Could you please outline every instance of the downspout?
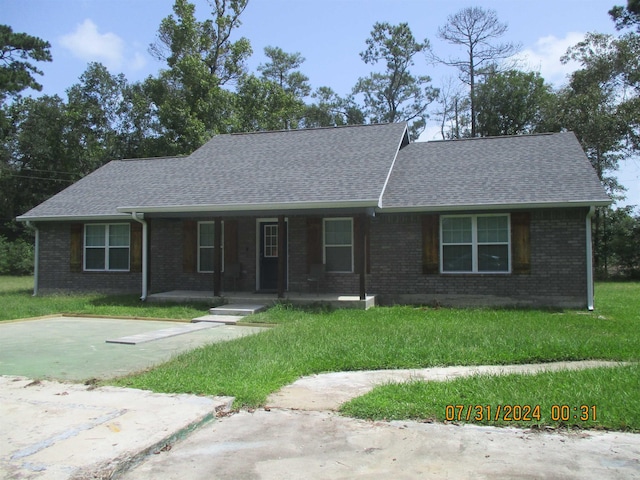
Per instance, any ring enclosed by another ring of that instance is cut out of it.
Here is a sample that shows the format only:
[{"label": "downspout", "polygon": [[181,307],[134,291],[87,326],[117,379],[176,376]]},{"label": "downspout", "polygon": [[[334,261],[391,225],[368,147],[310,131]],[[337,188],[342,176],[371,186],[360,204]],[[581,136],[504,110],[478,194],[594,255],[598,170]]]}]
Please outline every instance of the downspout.
[{"label": "downspout", "polygon": [[132,219],[137,222],[142,224],[142,291],[140,299],[142,301],[146,301],[148,294],[148,225],[144,218],[144,214],[138,214],[135,212],[131,212]]},{"label": "downspout", "polygon": [[589,311],[594,311],[594,289],[593,266],[592,230],[592,218],[595,213],[595,207],[591,206],[586,218],[586,252],[587,274],[587,307]]},{"label": "downspout", "polygon": [[30,221],[27,221],[26,224],[29,227],[34,229],[35,231],[34,259],[34,283],[33,296],[38,296],[39,276],[39,246],[40,242],[39,235],[39,230],[37,226]]}]

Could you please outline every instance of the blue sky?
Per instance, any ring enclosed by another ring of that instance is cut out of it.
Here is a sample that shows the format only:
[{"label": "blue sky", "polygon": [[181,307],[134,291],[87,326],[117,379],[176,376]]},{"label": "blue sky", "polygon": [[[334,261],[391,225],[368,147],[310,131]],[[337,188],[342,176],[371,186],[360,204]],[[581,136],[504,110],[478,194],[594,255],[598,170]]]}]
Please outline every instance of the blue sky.
[{"label": "blue sky", "polygon": [[[395,24],[408,21],[414,35],[420,39],[427,38],[440,56],[456,55],[460,52],[436,37],[437,28],[445,24],[448,16],[463,8],[476,5],[496,10],[499,19],[510,25],[504,40],[521,43],[522,64],[533,70],[540,71],[545,80],[559,88],[575,65],[562,65],[558,60],[568,47],[580,41],[587,31],[615,33],[607,12],[614,4],[625,4],[627,0],[478,0],[474,1],[444,0],[251,0],[241,18],[242,25],[235,35],[248,37],[255,51],[248,65],[251,71],[266,60],[263,53],[264,46],[277,46],[288,52],[300,52],[306,60],[300,69],[310,78],[311,87],[330,86],[340,95],[348,94],[359,77],[367,75],[372,69],[359,58],[374,22],[385,21]],[[76,82],[90,61],[100,61],[114,73],[124,73],[129,81],[137,81],[154,74],[164,66],[148,55],[148,45],[154,41],[160,21],[172,12],[173,0],[0,0],[1,23],[9,24],[15,31],[28,33],[49,41],[52,46],[53,63],[40,66],[46,74],[38,80],[44,86],[43,93],[64,95],[67,88]],[[640,205],[640,159],[631,159],[622,164],[618,179],[628,188],[626,204]],[[417,58],[414,73],[431,77],[434,86],[439,87],[457,74],[452,68],[429,65],[424,58]],[[211,10],[207,0],[195,0],[197,17],[207,19]],[[438,139],[435,121],[422,136],[421,140]]]}]

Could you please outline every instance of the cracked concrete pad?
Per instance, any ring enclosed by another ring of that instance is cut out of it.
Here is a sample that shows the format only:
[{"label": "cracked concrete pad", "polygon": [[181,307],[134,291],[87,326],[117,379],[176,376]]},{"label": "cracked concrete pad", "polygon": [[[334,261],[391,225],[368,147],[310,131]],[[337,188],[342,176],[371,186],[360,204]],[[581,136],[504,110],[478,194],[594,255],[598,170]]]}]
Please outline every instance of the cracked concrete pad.
[{"label": "cracked concrete pad", "polygon": [[227,409],[233,399],[225,397],[199,397],[191,395],[167,395],[132,389],[109,387],[94,388],[79,384],[64,384],[47,381],[34,381],[20,377],[0,377],[0,416],[2,423],[2,434],[0,438],[0,478],[41,479],[52,480],[78,478],[88,475],[103,475],[96,478],[109,478],[113,472],[125,469],[131,464],[212,419],[218,409]]},{"label": "cracked concrete pad", "polygon": [[333,479],[376,478],[410,479],[421,478],[448,479],[513,479],[556,478],[588,480],[640,478],[640,435],[612,432],[545,433],[518,429],[405,422],[369,422],[339,416],[332,412],[315,412],[272,409],[238,413],[218,420],[195,432],[171,450],[149,458],[121,478],[129,480],[182,480],[207,480],[211,478],[276,480],[289,479]]}]

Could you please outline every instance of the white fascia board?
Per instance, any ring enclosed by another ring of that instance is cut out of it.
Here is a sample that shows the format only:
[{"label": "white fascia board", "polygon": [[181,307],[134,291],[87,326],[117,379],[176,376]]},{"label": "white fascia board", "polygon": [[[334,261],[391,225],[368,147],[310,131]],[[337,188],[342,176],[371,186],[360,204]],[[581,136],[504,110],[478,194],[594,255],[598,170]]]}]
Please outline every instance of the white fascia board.
[{"label": "white fascia board", "polygon": [[390,166],[377,203],[377,208],[384,208],[382,203],[384,194],[386,190],[390,177],[392,173],[399,153],[401,149],[402,144],[406,136],[408,139],[408,124],[405,124],[405,128],[402,135],[397,147],[394,157]]},{"label": "white fascia board", "polygon": [[247,212],[245,211],[257,212],[291,210],[308,210],[315,209],[320,210],[342,208],[356,208],[377,207],[377,199],[373,200],[359,200],[340,202],[303,202],[281,203],[259,204],[241,204],[219,205],[185,205],[163,206],[136,206],[118,207],[117,211],[123,213],[190,213],[213,212]]},{"label": "white fascia board", "polygon": [[431,212],[466,211],[493,210],[517,210],[543,208],[564,208],[587,207],[597,207],[610,205],[613,201],[606,201],[600,200],[598,201],[553,202],[512,203],[514,204],[471,204],[449,205],[435,205],[404,207],[386,207],[377,209],[377,213],[408,213]]},{"label": "white fascia board", "polygon": [[65,215],[35,216],[20,216],[16,218],[17,221],[24,222],[43,222],[58,221],[62,222],[75,221],[82,221],[80,222],[89,221],[121,221],[130,218],[130,215],[124,214],[112,214],[108,215],[85,215],[81,216]]}]

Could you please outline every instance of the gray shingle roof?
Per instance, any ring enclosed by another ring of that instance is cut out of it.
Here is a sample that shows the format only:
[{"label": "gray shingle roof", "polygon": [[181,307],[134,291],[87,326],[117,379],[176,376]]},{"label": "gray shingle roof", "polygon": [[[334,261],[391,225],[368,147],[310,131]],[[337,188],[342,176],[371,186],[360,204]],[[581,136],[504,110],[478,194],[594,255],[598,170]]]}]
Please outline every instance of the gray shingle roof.
[{"label": "gray shingle roof", "polygon": [[112,216],[124,211],[151,212],[174,212],[240,210],[247,211],[342,207],[380,207],[392,210],[428,210],[448,208],[506,205],[563,204],[606,204],[609,200],[573,133],[489,138],[441,142],[413,143],[400,148],[406,141],[406,123],[216,136],[188,157],[112,161],[22,216],[19,220]]},{"label": "gray shingle roof", "polygon": [[82,216],[118,214],[118,207],[144,212],[148,210],[209,208],[213,211],[241,205],[248,210],[269,206],[290,206],[298,204],[332,204],[336,206],[376,206],[395,156],[406,133],[406,123],[299,130],[216,136],[188,157],[111,162],[27,213],[20,218],[78,215]]},{"label": "gray shingle roof", "polygon": [[412,143],[400,151],[382,199],[382,207],[392,209],[433,209],[505,205],[509,206],[547,204],[579,204],[600,205],[611,203],[574,134],[564,133],[480,138],[463,140]]}]

